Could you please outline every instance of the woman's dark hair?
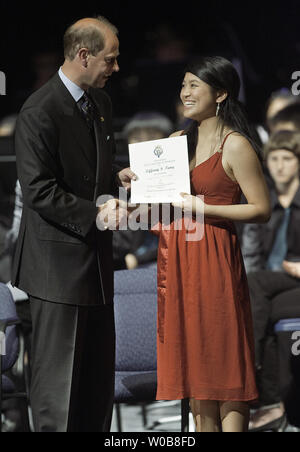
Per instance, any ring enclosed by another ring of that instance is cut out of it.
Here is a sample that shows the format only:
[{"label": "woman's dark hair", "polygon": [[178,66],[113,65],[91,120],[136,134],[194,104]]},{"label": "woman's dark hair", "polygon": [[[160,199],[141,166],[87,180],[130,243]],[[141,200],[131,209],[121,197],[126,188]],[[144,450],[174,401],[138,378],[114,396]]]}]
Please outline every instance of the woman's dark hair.
[{"label": "woman's dark hair", "polygon": [[[193,61],[185,68],[185,73],[190,72],[209,85],[214,91],[225,91],[229,94],[224,101],[220,103],[219,116],[222,122],[222,132],[225,126],[233,130],[238,132],[245,137],[249,141],[261,160],[261,144],[257,133],[254,127],[249,123],[245,109],[243,105],[238,99],[240,88],[240,78],[235,68],[231,62],[220,56],[205,56]],[[198,125],[197,121],[193,121],[186,131],[189,145],[189,156],[191,160],[195,154],[198,136]]]}]

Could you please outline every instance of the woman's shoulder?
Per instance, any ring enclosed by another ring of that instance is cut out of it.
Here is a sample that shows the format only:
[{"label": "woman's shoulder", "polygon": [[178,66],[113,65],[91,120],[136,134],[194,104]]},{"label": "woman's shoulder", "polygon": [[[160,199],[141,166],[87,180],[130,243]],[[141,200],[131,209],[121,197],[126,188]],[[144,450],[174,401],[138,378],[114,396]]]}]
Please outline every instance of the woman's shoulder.
[{"label": "woman's shoulder", "polygon": [[249,140],[243,135],[240,132],[236,131],[228,131],[225,136],[223,141],[224,145],[224,149],[227,143],[227,149],[230,145],[231,148],[240,146],[241,145],[248,143],[250,144]]},{"label": "woman's shoulder", "polygon": [[244,156],[257,155],[253,147],[248,139],[240,133],[236,131],[232,131],[228,132],[224,140],[223,149],[224,156],[226,156],[227,160],[235,159],[238,157],[240,158]]}]

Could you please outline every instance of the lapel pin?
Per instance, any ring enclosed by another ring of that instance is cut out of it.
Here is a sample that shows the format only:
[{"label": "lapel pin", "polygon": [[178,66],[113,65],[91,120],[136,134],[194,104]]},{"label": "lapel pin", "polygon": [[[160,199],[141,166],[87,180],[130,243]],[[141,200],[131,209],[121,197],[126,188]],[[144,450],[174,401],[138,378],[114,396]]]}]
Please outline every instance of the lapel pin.
[{"label": "lapel pin", "polygon": [[104,122],[105,120],[103,116],[101,116],[100,119],[101,122]]}]

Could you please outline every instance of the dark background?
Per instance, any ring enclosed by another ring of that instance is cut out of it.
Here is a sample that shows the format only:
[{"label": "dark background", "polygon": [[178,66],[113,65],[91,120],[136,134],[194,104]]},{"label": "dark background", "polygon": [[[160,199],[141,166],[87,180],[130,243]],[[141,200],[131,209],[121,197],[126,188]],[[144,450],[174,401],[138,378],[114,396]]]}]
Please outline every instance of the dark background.
[{"label": "dark background", "polygon": [[0,118],[18,111],[26,98],[34,88],[36,73],[34,69],[40,63],[33,63],[39,53],[55,52],[62,63],[62,36],[67,26],[78,18],[99,14],[106,16],[119,30],[121,56],[119,60],[121,71],[113,76],[106,89],[113,98],[114,114],[117,119],[130,117],[140,109],[155,109],[165,112],[174,120],[174,106],[179,93],[184,61],[167,64],[157,57],[157,40],[161,41],[158,29],[162,23],[172,30],[175,39],[186,41],[186,57],[203,53],[216,54],[239,59],[242,63],[246,104],[251,118],[257,122],[261,122],[265,103],[271,92],[284,86],[292,88],[291,74],[300,68],[299,54],[300,50],[299,23],[300,0],[272,2],[236,2],[209,0],[205,1],[180,0],[175,2],[167,1],[83,1],[81,5],[65,1],[23,2],[1,0],[1,49],[0,70],[6,73],[7,81],[7,96],[0,96]]}]

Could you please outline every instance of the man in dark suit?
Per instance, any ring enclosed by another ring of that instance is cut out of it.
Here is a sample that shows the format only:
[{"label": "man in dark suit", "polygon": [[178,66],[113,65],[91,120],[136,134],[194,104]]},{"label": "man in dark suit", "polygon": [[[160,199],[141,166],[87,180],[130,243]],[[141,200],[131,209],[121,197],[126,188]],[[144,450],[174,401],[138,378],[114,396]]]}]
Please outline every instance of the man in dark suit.
[{"label": "man in dark suit", "polygon": [[119,43],[116,28],[102,16],[96,19],[82,19],[68,28],[64,38],[65,62],[56,75],[26,101],[18,117],[15,139],[18,175],[20,180],[24,204],[19,236],[14,259],[12,283],[29,294],[33,326],[31,400],[35,430],[39,432],[109,431],[110,427],[114,392],[114,347],[115,339],[113,305],[113,273],[111,231],[96,229],[96,216],[104,207],[108,216],[121,222],[128,213],[117,200],[114,210],[109,202],[96,208],[96,201],[99,196],[111,193],[119,186],[128,187],[134,175],[129,168],[120,171],[113,163],[115,148],[113,136],[110,98],[101,90],[113,72],[118,72]]}]

